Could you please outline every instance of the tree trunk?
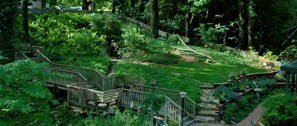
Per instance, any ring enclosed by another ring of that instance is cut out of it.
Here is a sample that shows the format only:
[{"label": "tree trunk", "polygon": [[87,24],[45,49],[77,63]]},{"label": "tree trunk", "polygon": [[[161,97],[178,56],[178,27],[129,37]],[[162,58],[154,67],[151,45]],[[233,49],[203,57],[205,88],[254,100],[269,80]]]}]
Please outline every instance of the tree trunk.
[{"label": "tree trunk", "polygon": [[[186,11],[185,14],[186,12],[185,17],[185,37],[188,37],[189,35],[189,23],[188,18],[189,20],[189,13],[187,9]],[[186,6],[188,6],[188,0],[186,0],[184,1]]]},{"label": "tree trunk", "polygon": [[115,0],[112,0],[112,13],[115,13],[116,9],[115,4]]},{"label": "tree trunk", "polygon": [[41,7],[42,9],[46,8],[46,0],[41,0]]},{"label": "tree trunk", "polygon": [[178,0],[177,2],[177,0],[173,0],[172,7],[172,12],[171,16],[172,18],[176,15],[178,10],[177,5]]},{"label": "tree trunk", "polygon": [[244,36],[244,41],[243,41],[244,43],[242,48],[243,50],[247,50],[248,49],[249,39],[249,29],[248,31],[249,27],[249,23],[248,8],[248,0],[243,0],[243,20],[244,18],[243,27],[244,34],[243,38]]},{"label": "tree trunk", "polygon": [[88,10],[88,1],[86,0],[82,0],[82,10]]},{"label": "tree trunk", "polygon": [[151,33],[153,38],[158,38],[158,29],[159,31],[158,26],[158,19],[159,21],[158,16],[159,18],[158,11],[158,0],[151,0]]},{"label": "tree trunk", "polygon": [[244,50],[247,50],[248,49],[249,39],[249,24],[248,26],[249,22],[248,9],[248,0],[242,0],[244,1],[238,0],[239,8],[239,47]]},{"label": "tree trunk", "polygon": [[135,12],[135,6],[136,0],[130,0],[131,7],[130,14],[132,16],[132,18]]},{"label": "tree trunk", "polygon": [[24,0],[23,3],[22,10],[23,8],[23,18],[22,22],[24,33],[24,39],[25,43],[29,43],[29,35],[28,20],[28,0]]},{"label": "tree trunk", "polygon": [[50,0],[50,6],[54,6],[57,5],[57,0]]},{"label": "tree trunk", "polygon": [[143,13],[145,9],[145,6],[147,2],[146,0],[141,0],[139,9],[140,13]]}]

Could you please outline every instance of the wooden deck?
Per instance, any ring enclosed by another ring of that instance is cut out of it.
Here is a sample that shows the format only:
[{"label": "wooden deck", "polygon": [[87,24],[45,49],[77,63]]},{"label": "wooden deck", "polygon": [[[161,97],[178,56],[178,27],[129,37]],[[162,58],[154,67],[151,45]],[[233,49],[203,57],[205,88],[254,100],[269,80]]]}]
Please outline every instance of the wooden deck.
[{"label": "wooden deck", "polygon": [[[182,111],[180,98],[179,91],[165,89],[148,86],[140,85],[133,85],[133,88],[129,89],[118,88],[120,84],[116,77],[112,76],[105,76],[97,72],[99,71],[60,64],[53,62],[38,50],[34,50],[33,59],[38,62],[44,63],[48,63],[51,67],[45,71],[49,73],[54,76],[49,78],[46,82],[47,86],[52,88],[57,89],[63,90],[67,92],[67,106],[81,112],[86,112],[96,114],[102,113],[102,110],[106,110],[111,107],[117,106],[121,106],[128,107],[134,109],[139,109],[146,97],[149,92],[153,91],[153,90],[166,97],[166,100],[162,109],[159,113],[161,115],[167,119],[167,118],[179,124],[180,124],[182,120]],[[187,96],[184,98],[185,104],[184,113],[186,117],[194,119],[196,115],[196,103]],[[16,59],[24,59],[29,58],[23,53],[16,53]]]}]

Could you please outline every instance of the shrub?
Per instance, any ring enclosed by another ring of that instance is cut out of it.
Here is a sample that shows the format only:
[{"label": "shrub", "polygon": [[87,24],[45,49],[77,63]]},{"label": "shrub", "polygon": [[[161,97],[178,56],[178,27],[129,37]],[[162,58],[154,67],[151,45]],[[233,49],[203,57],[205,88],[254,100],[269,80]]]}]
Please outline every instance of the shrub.
[{"label": "shrub", "polygon": [[294,45],[287,47],[282,53],[281,51],[280,58],[281,58],[288,62],[290,62],[297,59],[297,46],[295,45]]},{"label": "shrub", "polygon": [[46,65],[37,63],[29,60],[22,60],[14,62],[4,65],[0,65],[0,98],[0,124],[3,125],[51,125],[52,121],[53,121],[49,113],[50,109],[49,103],[55,103],[52,95],[46,87],[45,80],[48,79],[49,75],[45,73],[46,69]]},{"label": "shrub", "polygon": [[285,95],[280,94],[272,96],[265,100],[264,105],[264,106],[266,109],[266,110],[263,114],[264,119],[265,119],[267,124],[274,126],[282,126],[297,125],[297,118],[296,120],[297,114],[297,97],[289,95]]},{"label": "shrub", "polygon": [[232,89],[225,86],[220,86],[216,88],[215,89],[213,93],[213,95],[217,98],[224,99],[222,98],[227,98],[227,99],[231,98],[233,93],[234,93]]},{"label": "shrub", "polygon": [[257,100],[255,95],[248,95],[241,97],[239,101],[238,102],[234,102],[228,103],[225,107],[224,111],[223,120],[229,123],[233,123],[238,122],[245,118],[249,113],[253,111],[256,106],[257,106],[259,102],[260,104],[259,100]]},{"label": "shrub", "polygon": [[163,53],[159,54],[152,53],[154,54],[148,53],[150,54],[146,54],[142,57],[140,58],[138,58],[142,61],[154,63],[163,64],[175,64],[179,62],[179,57],[175,55],[171,54],[167,54]]},{"label": "shrub", "polygon": [[55,60],[63,60],[70,55],[75,56],[98,55],[106,55],[106,34],[99,34],[95,32],[89,27],[90,23],[87,19],[97,15],[93,15],[73,14],[64,13],[59,15],[51,14],[45,14],[33,16],[34,20],[32,20],[30,24],[31,32],[31,36],[33,44],[37,45],[46,46],[45,52],[49,57],[50,59]]},{"label": "shrub", "polygon": [[199,34],[201,37],[202,42],[206,43],[205,44],[213,42],[217,42],[217,39],[218,41],[221,37],[223,32],[224,33],[226,30],[230,30],[229,29],[228,27],[224,25],[216,24],[215,27],[211,27],[207,28],[208,27],[204,24],[200,24],[199,28],[194,30],[198,30]]}]

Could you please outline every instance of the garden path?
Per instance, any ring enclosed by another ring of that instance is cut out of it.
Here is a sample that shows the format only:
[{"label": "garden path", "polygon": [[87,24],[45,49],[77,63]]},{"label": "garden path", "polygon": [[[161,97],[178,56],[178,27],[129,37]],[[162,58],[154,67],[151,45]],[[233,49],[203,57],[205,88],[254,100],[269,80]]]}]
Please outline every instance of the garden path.
[{"label": "garden path", "polygon": [[[254,111],[247,116],[249,117],[247,117],[240,122],[235,125],[236,126],[251,126],[255,125],[255,123],[261,120],[262,113],[264,112],[264,108],[263,108],[262,104],[259,104],[255,110],[254,108]],[[230,125],[225,125],[218,123],[195,123],[190,126],[228,126]]]}]

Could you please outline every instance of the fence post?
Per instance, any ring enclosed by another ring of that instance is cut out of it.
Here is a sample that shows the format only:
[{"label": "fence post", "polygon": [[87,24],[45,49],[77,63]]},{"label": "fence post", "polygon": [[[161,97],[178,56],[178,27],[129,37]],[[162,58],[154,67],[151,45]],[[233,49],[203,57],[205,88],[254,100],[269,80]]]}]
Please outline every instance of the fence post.
[{"label": "fence post", "polygon": [[186,95],[186,92],[180,92],[181,102],[181,126],[183,126],[184,110],[184,99]]}]

